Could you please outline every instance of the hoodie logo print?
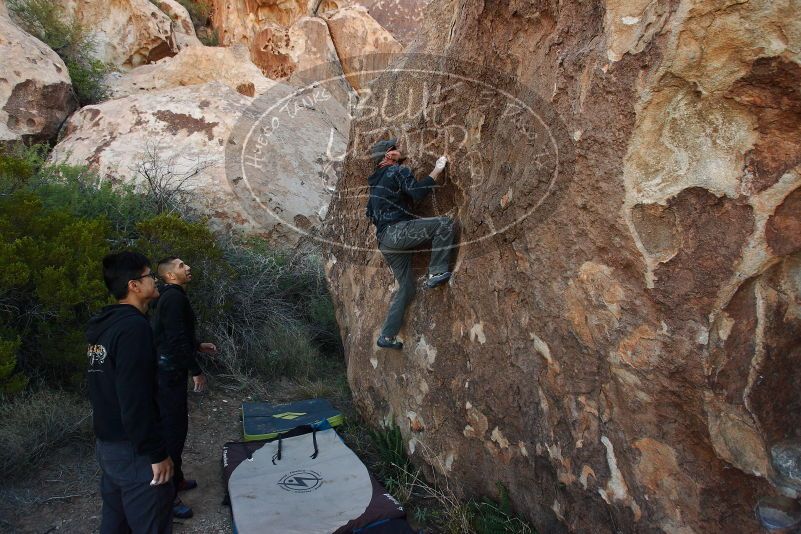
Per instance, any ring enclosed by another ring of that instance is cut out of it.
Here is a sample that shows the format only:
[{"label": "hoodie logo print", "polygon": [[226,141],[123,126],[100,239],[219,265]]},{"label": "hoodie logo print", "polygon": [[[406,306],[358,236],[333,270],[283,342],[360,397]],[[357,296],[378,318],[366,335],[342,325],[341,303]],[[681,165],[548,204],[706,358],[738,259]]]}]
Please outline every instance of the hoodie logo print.
[{"label": "hoodie logo print", "polygon": [[90,368],[96,365],[102,365],[106,358],[107,354],[106,348],[102,345],[90,345],[87,350],[87,355],[89,362]]}]

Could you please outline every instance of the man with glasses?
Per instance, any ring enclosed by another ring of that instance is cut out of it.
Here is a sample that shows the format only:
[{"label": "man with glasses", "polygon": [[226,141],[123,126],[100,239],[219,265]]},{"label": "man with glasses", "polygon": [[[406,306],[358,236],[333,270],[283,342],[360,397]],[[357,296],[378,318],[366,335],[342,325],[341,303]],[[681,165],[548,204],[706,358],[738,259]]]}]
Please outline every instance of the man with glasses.
[{"label": "man with glasses", "polygon": [[214,353],[217,349],[213,343],[198,343],[196,337],[196,318],[185,290],[186,286],[192,279],[191,268],[178,257],[170,256],[159,261],[157,269],[159,276],[165,284],[161,287],[161,295],[156,306],[153,322],[154,333],[158,355],[158,402],[167,449],[175,465],[174,483],[176,491],[173,513],[175,517],[190,518],[194,511],[177,497],[177,492],[189,490],[198,487],[195,480],[185,478],[182,468],[182,455],[188,431],[187,373],[191,373],[195,392],[203,392],[206,388],[206,378],[196,361],[196,352]]},{"label": "man with glasses", "polygon": [[399,350],[403,348],[403,343],[395,338],[402,325],[405,310],[415,293],[415,282],[411,267],[412,255],[422,244],[431,243],[431,254],[425,286],[429,288],[437,287],[450,279],[449,263],[455,232],[453,221],[448,217],[419,218],[411,213],[411,204],[424,198],[436,187],[436,179],[444,169],[447,161],[444,156],[440,157],[427,177],[417,181],[409,167],[399,165],[403,158],[396,138],[377,142],[371,149],[371,157],[377,168],[368,179],[370,194],[367,206],[367,215],[376,227],[376,235],[380,249],[400,287],[392,299],[387,316],[377,341],[379,347]]},{"label": "man with glasses", "polygon": [[93,424],[96,437],[96,454],[101,470],[102,516],[100,534],[142,533],[151,534],[172,532],[171,505],[174,493],[172,483],[173,465],[160,432],[158,410],[155,399],[156,387],[156,357],[152,334],[146,315],[148,303],[160,295],[147,257],[135,252],[123,252],[106,256],[102,264],[105,285],[118,303],[104,308],[90,320],[87,330],[88,352],[88,388],[93,411]]}]

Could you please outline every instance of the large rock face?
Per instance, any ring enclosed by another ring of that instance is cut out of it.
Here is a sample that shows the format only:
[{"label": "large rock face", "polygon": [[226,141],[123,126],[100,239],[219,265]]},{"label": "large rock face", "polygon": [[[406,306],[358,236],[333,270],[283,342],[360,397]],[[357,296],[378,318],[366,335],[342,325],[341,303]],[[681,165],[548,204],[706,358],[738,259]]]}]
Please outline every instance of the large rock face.
[{"label": "large rock face", "polygon": [[366,7],[373,18],[382,26],[391,33],[394,38],[404,45],[410,44],[417,35],[423,25],[424,9],[431,0],[360,0],[354,3]]},{"label": "large rock face", "polygon": [[346,109],[356,99],[354,91],[345,76],[326,21],[319,17],[301,17],[289,30],[289,41],[291,45],[286,53],[297,67],[288,79],[289,83],[300,86],[322,80],[326,81],[324,85]]},{"label": "large rock face", "polygon": [[[294,46],[294,41],[290,38],[289,31],[298,20],[305,16],[313,14],[314,1],[296,0],[278,3],[267,0],[215,0],[212,9],[212,25],[223,45],[238,44],[246,45],[250,49],[253,62],[269,77],[275,79],[288,77],[295,71],[296,64],[290,51]],[[292,37],[296,38],[300,37],[302,42],[306,41],[304,34],[296,29]]]},{"label": "large rock face", "polygon": [[187,9],[176,0],[153,0],[153,3],[164,13],[168,16],[172,23],[172,31],[175,46],[180,50],[190,47],[202,45],[196,34],[193,23]]},{"label": "large rock face", "polygon": [[[450,56],[451,60],[422,59],[428,70],[457,71],[465,76],[422,76],[402,70],[385,74],[371,86],[380,101],[365,104],[351,126],[351,144],[327,224],[331,246],[327,266],[347,352],[349,381],[361,413],[376,423],[390,418],[401,427],[413,457],[434,467],[467,493],[494,494],[496,481],[506,484],[516,509],[529,517],[541,532],[759,532],[752,509],[759,498],[779,492],[770,451],[777,442],[801,440],[801,98],[801,5],[795,0],[716,1],[484,2],[434,0],[415,51]],[[440,151],[451,157],[447,181],[420,213],[451,214],[460,221],[461,243],[449,288],[419,292],[407,313],[403,352],[381,351],[374,346],[394,283],[364,214],[364,183],[372,167],[362,156],[373,141],[390,133],[400,135],[414,169],[424,173]],[[490,80],[481,68],[455,64],[455,59],[499,70]]]},{"label": "large rock face", "polygon": [[[148,177],[168,190],[183,182],[182,189],[193,192],[192,201],[201,214],[208,216],[213,227],[219,230],[262,236],[281,246],[290,246],[298,240],[299,234],[285,228],[281,221],[264,215],[250,205],[240,181],[225,172],[225,146],[232,132],[255,111],[249,107],[254,101],[219,82],[207,83],[138,94],[83,108],[69,119],[64,136],[51,153],[50,160],[89,165],[105,179],[146,187]],[[289,221],[302,220],[309,232],[319,225],[321,213],[329,204],[331,185],[321,177],[320,162],[306,148],[324,146],[331,141],[338,154],[344,150],[344,137],[332,135],[328,127],[329,119],[321,112],[311,108],[296,111],[296,121],[290,130],[268,143],[259,145],[260,156],[270,161],[272,172],[248,184],[271,209]]]},{"label": "large rock face", "polygon": [[[271,0],[246,0],[214,1],[212,24],[223,45],[243,44],[249,47],[252,60],[270,79],[290,79],[301,77],[305,81],[312,75],[327,79],[332,75],[339,76],[344,68],[349,83],[358,91],[360,84],[373,78],[375,74],[363,74],[365,70],[381,70],[387,66],[389,58],[366,65],[357,58],[367,54],[398,54],[403,46],[368,13],[367,9],[352,2],[342,2],[311,0],[296,0],[278,3]],[[380,11],[388,17],[391,10]]]},{"label": "large rock face", "polygon": [[[369,15],[367,9],[361,6],[353,6],[340,9],[326,14],[325,18],[346,77],[351,86],[358,91],[363,89],[382,71],[388,66],[391,58],[402,51],[403,47],[394,37]],[[368,60],[362,57],[368,55]]]},{"label": "large rock face", "polygon": [[[96,45],[95,55],[104,62],[126,70],[176,54],[183,47],[199,44],[193,32],[179,23],[181,19],[189,16],[180,6],[167,1],[154,3],[149,0],[59,0],[67,12],[94,34]],[[162,4],[167,12],[161,10],[157,4]],[[175,24],[168,13],[172,13],[176,20]]]},{"label": "large rock face", "polygon": [[59,56],[42,42],[20,29],[6,16],[0,14],[0,57],[4,58],[0,64],[0,144],[18,141],[47,141],[55,137],[61,125],[77,105],[73,93],[67,68]]}]

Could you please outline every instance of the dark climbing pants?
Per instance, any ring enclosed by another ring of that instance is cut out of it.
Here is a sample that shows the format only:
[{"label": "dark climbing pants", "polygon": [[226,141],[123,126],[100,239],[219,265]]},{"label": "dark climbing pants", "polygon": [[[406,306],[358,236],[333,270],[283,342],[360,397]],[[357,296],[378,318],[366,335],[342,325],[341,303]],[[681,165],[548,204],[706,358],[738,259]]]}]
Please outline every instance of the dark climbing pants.
[{"label": "dark climbing pants", "polygon": [[166,371],[158,370],[158,387],[157,400],[161,421],[161,431],[169,454],[174,464],[174,474],[173,481],[177,489],[184,479],[182,468],[182,455],[187,437],[188,429],[187,372],[183,370]]},{"label": "dark climbing pants", "polygon": [[382,336],[393,337],[400,331],[405,311],[415,292],[415,281],[411,266],[413,253],[421,246],[430,242],[431,256],[428,269],[429,275],[448,271],[455,231],[452,219],[445,217],[415,219],[397,223],[387,227],[379,237],[380,249],[399,284],[398,290],[392,299],[387,316],[381,332]]},{"label": "dark climbing pants", "polygon": [[156,486],[149,485],[153,478],[153,473],[149,457],[137,454],[132,443],[127,441],[119,442],[112,442],[96,440],[96,457],[102,472],[100,487],[103,502],[100,534],[170,534],[172,530],[172,504],[175,492],[173,485],[168,483]]}]

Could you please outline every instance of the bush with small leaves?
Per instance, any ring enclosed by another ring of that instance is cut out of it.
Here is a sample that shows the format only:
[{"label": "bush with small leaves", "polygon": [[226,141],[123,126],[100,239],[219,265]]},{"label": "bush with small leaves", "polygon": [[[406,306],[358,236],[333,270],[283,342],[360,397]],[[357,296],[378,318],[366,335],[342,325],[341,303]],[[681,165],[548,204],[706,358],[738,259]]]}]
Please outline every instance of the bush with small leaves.
[{"label": "bush with small leaves", "polygon": [[17,359],[16,354],[21,342],[18,336],[13,339],[6,339],[0,338],[0,394],[9,395],[20,392],[24,388],[28,381],[24,374],[16,370],[17,364]]},{"label": "bush with small leaves", "polygon": [[108,301],[99,266],[101,258],[109,251],[107,240],[109,229],[107,221],[100,219],[80,219],[64,211],[46,209],[39,198],[31,192],[20,191],[0,198],[0,262],[4,267],[0,280],[0,321],[19,336],[17,363],[29,375],[43,378],[50,382],[74,387],[81,384],[85,349],[82,342],[83,327],[93,312]]}]

